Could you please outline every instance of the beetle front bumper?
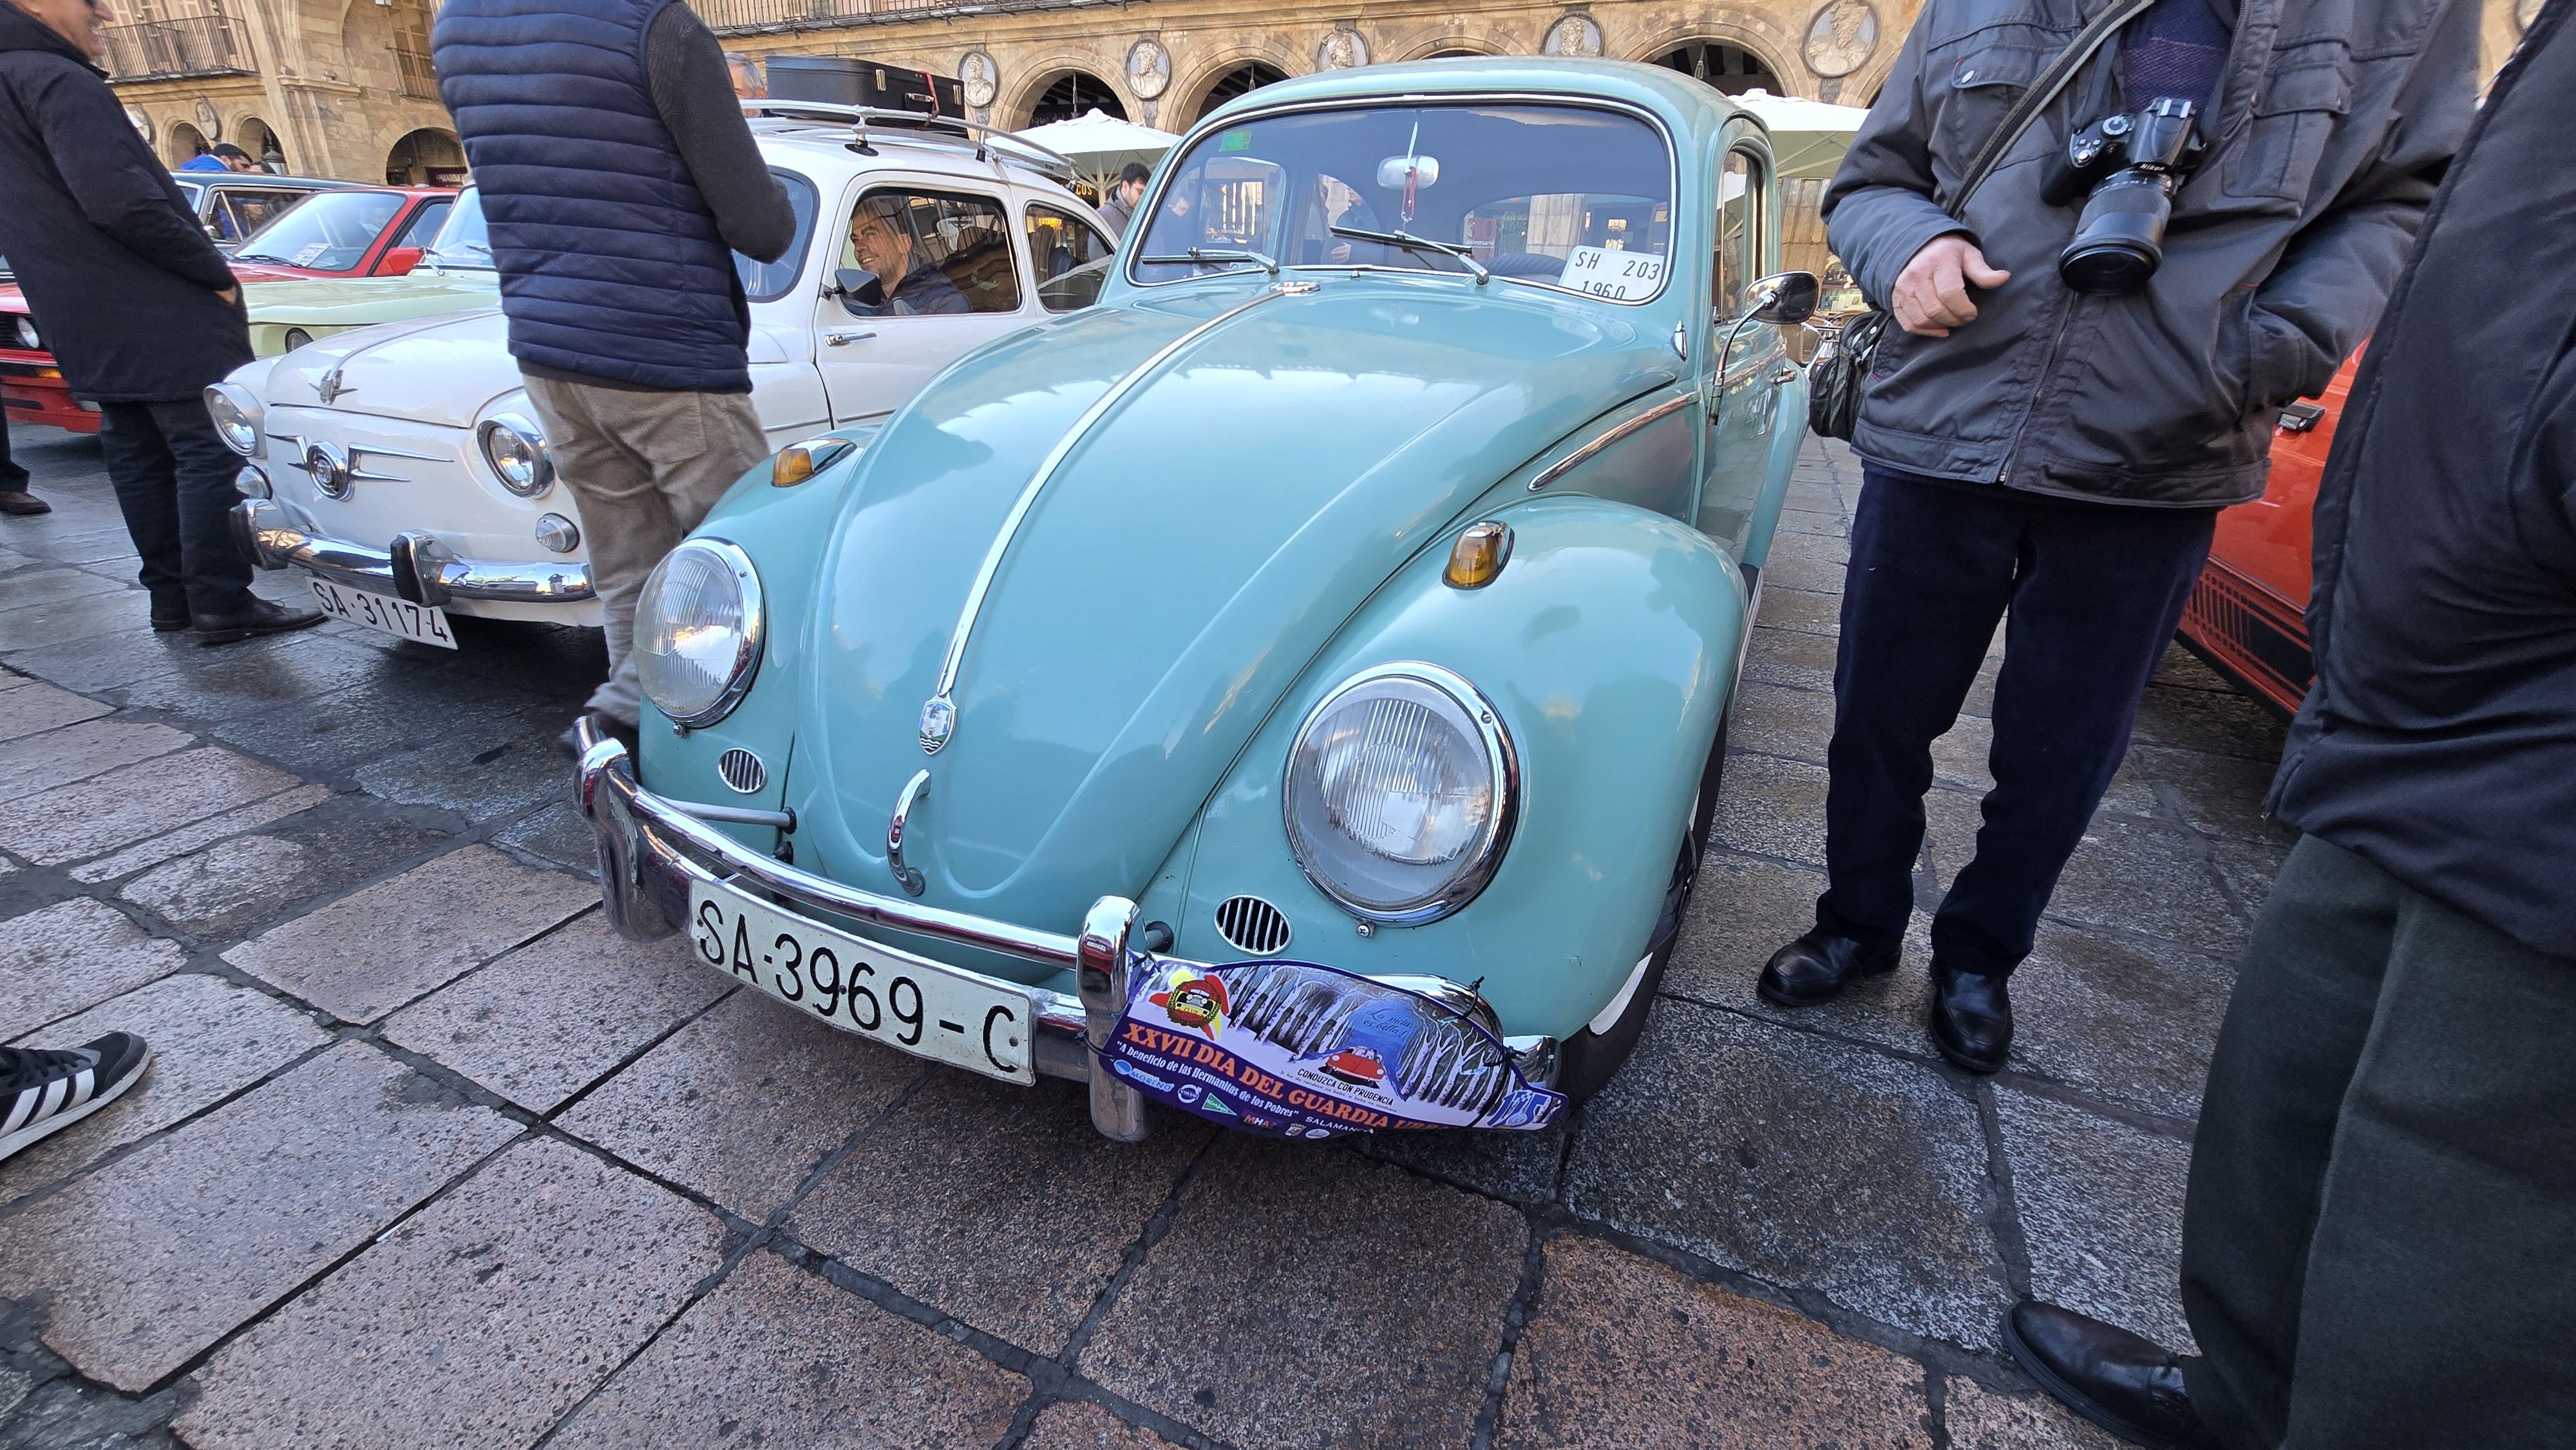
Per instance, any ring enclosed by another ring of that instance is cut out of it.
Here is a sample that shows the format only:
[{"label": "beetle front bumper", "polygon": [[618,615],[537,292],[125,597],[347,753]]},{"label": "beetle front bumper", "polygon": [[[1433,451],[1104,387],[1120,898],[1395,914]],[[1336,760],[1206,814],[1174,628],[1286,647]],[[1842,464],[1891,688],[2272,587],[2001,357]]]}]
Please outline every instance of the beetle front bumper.
[{"label": "beetle front bumper", "polygon": [[231,523],[238,546],[258,567],[273,570],[295,567],[340,584],[426,606],[442,606],[459,599],[524,604],[567,604],[593,599],[596,593],[586,561],[494,562],[459,558],[427,532],[404,532],[386,549],[314,536],[296,528],[285,509],[270,499],[246,499],[232,510]]},{"label": "beetle front bumper", "polygon": [[[1137,1091],[1105,1067],[1103,1056],[1136,972],[1172,966],[1207,966],[1135,950],[1130,941],[1139,909],[1132,900],[1110,894],[1097,899],[1074,935],[1052,933],[873,893],[803,871],[741,845],[709,827],[707,820],[746,820],[766,813],[691,805],[642,789],[626,748],[584,718],[576,726],[580,752],[576,801],[596,834],[605,913],[619,933],[639,941],[666,937],[688,918],[692,882],[730,882],[769,895],[779,908],[992,951],[1075,973],[1078,995],[1029,988],[1035,1001],[1034,1067],[1039,1074],[1088,1083],[1093,1125],[1111,1138],[1135,1142],[1147,1133],[1145,1103]],[[1492,1007],[1472,988],[1438,977],[1382,979],[1476,1021],[1502,1041],[1524,1080],[1552,1087],[1558,1063],[1558,1040],[1546,1036],[1502,1037]]]}]

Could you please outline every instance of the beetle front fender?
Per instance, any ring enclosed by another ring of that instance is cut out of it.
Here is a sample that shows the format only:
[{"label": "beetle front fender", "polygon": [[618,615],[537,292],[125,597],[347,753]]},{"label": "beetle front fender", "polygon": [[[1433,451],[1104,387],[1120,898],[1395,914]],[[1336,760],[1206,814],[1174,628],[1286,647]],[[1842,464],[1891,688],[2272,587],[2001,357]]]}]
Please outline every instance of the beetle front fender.
[{"label": "beetle front fender", "polygon": [[[1426,973],[1481,984],[1508,1032],[1570,1035],[1613,999],[1647,948],[1747,630],[1743,580],[1728,556],[1697,531],[1657,513],[1594,497],[1531,499],[1485,515],[1513,526],[1513,551],[1498,578],[1479,590],[1454,590],[1441,581],[1454,529],[1409,563],[1357,613],[1284,698],[1211,800],[1190,855],[1179,950],[1208,961],[1242,958],[1212,927],[1216,904],[1236,894],[1258,894],[1286,911],[1296,934],[1282,954],[1372,975]],[[1375,926],[1369,933],[1304,876],[1289,850],[1281,807],[1282,772],[1295,733],[1315,704],[1341,681],[1369,666],[1410,659],[1441,665],[1474,683],[1512,739],[1520,779],[1512,835],[1492,882],[1456,915],[1419,927]]]}]

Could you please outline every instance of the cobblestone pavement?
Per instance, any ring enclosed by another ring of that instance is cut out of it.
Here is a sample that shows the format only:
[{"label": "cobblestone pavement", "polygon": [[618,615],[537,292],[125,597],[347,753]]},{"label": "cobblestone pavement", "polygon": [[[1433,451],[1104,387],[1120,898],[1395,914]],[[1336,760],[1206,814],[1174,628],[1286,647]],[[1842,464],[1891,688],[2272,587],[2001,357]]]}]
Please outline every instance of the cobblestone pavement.
[{"label": "cobblestone pavement", "polygon": [[[2034,1291],[2178,1341],[2173,1281],[2189,1129],[2236,952],[2286,841],[2257,811],[2278,730],[2179,651],[2159,674],[2126,767],[2071,867],[2017,990],[2022,1034],[2010,1071],[1981,1082],[1946,1069],[1923,1038],[1921,959],[1822,1009],[1782,1014],[1750,991],[1760,959],[1803,926],[1818,888],[1836,598],[1856,468],[1811,447],[1769,572],[1713,850],[1676,963],[1635,1060],[1606,1093],[1549,1135],[1417,1136],[1326,1148],[1267,1145],[1166,1120],[1141,1147],[1097,1139],[1069,1086],[1009,1089],[847,1039],[603,925],[553,737],[602,665],[595,635],[461,623],[458,655],[337,628],[218,650],[151,633],[93,443],[19,432],[53,516],[0,522],[0,1039],[72,1043],[113,1027],[145,1032],[160,1056],[139,1092],[0,1169],[0,1447],[1085,1446],[2105,1447],[2043,1402],[1996,1352],[1999,1311]],[[1971,842],[1986,728],[1983,686],[1941,752],[1919,892],[1931,902]]]}]

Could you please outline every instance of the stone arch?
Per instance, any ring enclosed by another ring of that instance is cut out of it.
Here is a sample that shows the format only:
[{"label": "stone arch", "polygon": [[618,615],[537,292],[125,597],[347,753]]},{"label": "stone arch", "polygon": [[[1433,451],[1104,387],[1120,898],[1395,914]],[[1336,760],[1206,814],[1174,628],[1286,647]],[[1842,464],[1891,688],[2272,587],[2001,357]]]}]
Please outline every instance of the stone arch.
[{"label": "stone arch", "polygon": [[1274,83],[1298,73],[1295,61],[1271,47],[1242,47],[1216,56],[1203,63],[1187,86],[1174,88],[1181,103],[1178,130],[1195,124],[1218,105],[1243,91],[1234,88],[1238,76],[1244,73],[1261,73],[1260,85]]},{"label": "stone arch", "polygon": [[169,123],[164,134],[163,147],[166,164],[175,169],[193,158],[210,150],[210,145],[197,127],[187,121]]},{"label": "stone arch", "polygon": [[1499,57],[1509,53],[1486,37],[1460,34],[1449,34],[1426,40],[1394,59],[1406,61],[1465,56],[1480,56]]},{"label": "stone arch", "polygon": [[[1709,14],[1691,24],[1668,28],[1645,39],[1629,50],[1625,58],[1648,63],[1664,63],[1667,57],[1694,47],[1729,48],[1766,73],[1761,77],[1738,75],[1737,91],[1758,85],[1776,95],[1812,96],[1816,81],[1803,64],[1793,63],[1798,53],[1797,39],[1783,24],[1766,14],[1730,8]],[[1715,50],[1704,52],[1716,60]]]},{"label": "stone arch", "polygon": [[1036,81],[1023,126],[1075,119],[1096,108],[1117,120],[1131,119],[1127,98],[1112,82],[1087,69],[1067,67]]},{"label": "stone arch", "polygon": [[996,53],[1003,77],[992,111],[994,124],[1010,130],[1023,129],[1035,123],[1032,118],[1046,92],[1067,74],[1078,73],[1100,82],[1118,101],[1119,107],[1133,117],[1136,103],[1112,78],[1120,74],[1121,66],[1110,63],[1111,58],[1093,54],[1058,51],[1028,63]]},{"label": "stone arch", "polygon": [[386,162],[386,182],[390,185],[458,185],[465,179],[467,163],[456,133],[441,127],[425,127],[403,134],[388,151]]},{"label": "stone arch", "polygon": [[283,174],[295,174],[292,167],[288,165],[281,139],[273,127],[257,116],[245,115],[234,120],[227,129],[242,148],[277,172]]}]

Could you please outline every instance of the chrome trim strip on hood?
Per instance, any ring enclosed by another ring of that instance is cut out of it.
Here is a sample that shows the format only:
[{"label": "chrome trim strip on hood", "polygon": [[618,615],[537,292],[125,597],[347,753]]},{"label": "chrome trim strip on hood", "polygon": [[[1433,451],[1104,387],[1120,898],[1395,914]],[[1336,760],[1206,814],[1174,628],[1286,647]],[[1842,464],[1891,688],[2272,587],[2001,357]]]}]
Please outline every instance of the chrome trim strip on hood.
[{"label": "chrome trim strip on hood", "polygon": [[1318,289],[1313,282],[1290,282],[1277,285],[1177,336],[1114,383],[1081,415],[1038,466],[1000,527],[970,588],[947,649],[932,697],[922,707],[919,742],[925,754],[936,755],[952,736],[956,725],[955,691],[972,634],[1007,552],[1044,489],[1075,449],[1121,401],[1170,360],[1218,328],[1255,307],[1282,296],[1310,294]]}]

